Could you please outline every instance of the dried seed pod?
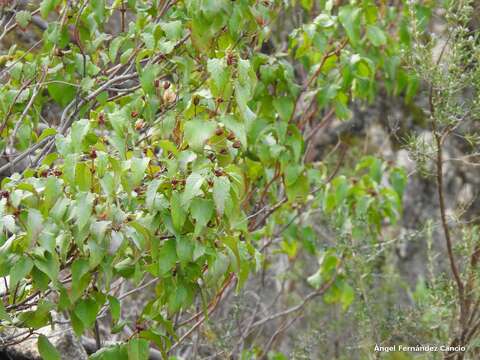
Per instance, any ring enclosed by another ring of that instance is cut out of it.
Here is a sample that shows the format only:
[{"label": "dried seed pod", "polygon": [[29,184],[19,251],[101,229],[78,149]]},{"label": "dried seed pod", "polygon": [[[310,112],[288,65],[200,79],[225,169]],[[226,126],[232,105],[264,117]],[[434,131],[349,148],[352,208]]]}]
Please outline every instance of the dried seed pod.
[{"label": "dried seed pod", "polygon": [[98,123],[101,127],[102,126],[105,124],[105,115],[102,111],[100,114],[99,112],[98,119]]},{"label": "dried seed pod", "polygon": [[130,115],[131,115],[132,119],[133,118],[139,117],[137,116],[139,115],[137,111],[132,111]]},{"label": "dried seed pod", "polygon": [[217,127],[216,132],[215,130],[215,135],[219,136],[223,135],[223,129],[221,127]]},{"label": "dried seed pod", "polygon": [[226,59],[228,67],[229,66],[231,66],[236,64],[236,61],[235,56],[232,52],[228,52],[227,55],[227,59]]},{"label": "dried seed pod", "polygon": [[168,104],[175,102],[176,98],[176,94],[170,89],[168,89],[164,92],[163,97],[163,101]]},{"label": "dried seed pod", "polygon": [[267,24],[266,23],[265,19],[259,16],[257,18],[256,16],[256,20],[257,24],[261,27],[263,27]]},{"label": "dried seed pod", "polygon": [[141,119],[138,119],[135,123],[135,130],[138,131],[144,128],[145,124]]},{"label": "dried seed pod", "polygon": [[220,151],[220,154],[225,155],[229,152],[228,151],[226,148],[222,148]]},{"label": "dried seed pod", "polygon": [[234,133],[233,132],[229,132],[228,136],[227,137],[228,140],[231,141],[235,140],[235,138],[236,138]]},{"label": "dried seed pod", "polygon": [[239,149],[241,146],[241,142],[238,140],[236,140],[233,144],[232,146],[237,149]]},{"label": "dried seed pod", "polygon": [[216,157],[214,153],[209,153],[207,156],[208,159],[213,162],[214,160],[215,162]]}]

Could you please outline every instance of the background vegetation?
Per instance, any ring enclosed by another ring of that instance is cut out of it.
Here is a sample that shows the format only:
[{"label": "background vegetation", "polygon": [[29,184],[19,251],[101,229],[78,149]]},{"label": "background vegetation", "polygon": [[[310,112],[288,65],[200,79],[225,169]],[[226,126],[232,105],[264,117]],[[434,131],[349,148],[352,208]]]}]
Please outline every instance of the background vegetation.
[{"label": "background vegetation", "polygon": [[[0,2],[0,177],[0,352],[5,358],[82,359],[475,359],[479,357],[480,301],[478,278],[480,247],[478,221],[480,80],[477,3],[466,0],[410,1],[275,0],[27,1],[4,0]],[[447,351],[377,353],[374,346],[449,345]]]}]

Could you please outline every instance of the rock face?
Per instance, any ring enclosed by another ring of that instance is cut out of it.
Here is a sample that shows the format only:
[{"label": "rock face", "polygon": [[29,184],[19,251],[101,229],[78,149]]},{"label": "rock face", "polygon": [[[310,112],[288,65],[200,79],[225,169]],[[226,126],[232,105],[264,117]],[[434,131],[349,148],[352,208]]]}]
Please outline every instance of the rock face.
[{"label": "rock face", "polygon": [[[68,327],[64,326],[53,329],[50,327],[46,327],[38,330],[38,332],[48,337],[50,341],[57,349],[61,355],[62,360],[87,360],[88,356],[80,341]],[[0,358],[16,360],[41,360],[41,359],[37,346],[37,337],[33,337],[17,345],[11,346],[0,352]]]}]

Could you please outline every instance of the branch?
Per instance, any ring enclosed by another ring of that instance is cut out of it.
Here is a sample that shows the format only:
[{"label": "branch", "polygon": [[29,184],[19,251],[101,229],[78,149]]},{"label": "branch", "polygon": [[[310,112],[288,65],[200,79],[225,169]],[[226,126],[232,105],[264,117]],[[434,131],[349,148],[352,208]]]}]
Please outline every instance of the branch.
[{"label": "branch", "polygon": [[256,322],[251,327],[254,328],[262,325],[277,318],[285,316],[300,310],[304,308],[306,304],[314,298],[323,295],[331,286],[336,278],[336,274],[332,279],[322,285],[319,289],[312,292],[305,297],[302,302],[290,308],[272,315]]},{"label": "branch", "polygon": [[465,319],[464,298],[464,285],[461,279],[459,271],[454,257],[451,236],[446,215],[446,209],[443,188],[443,147],[442,149],[443,136],[439,135],[434,128],[434,134],[437,146],[436,167],[437,193],[438,193],[440,213],[443,231],[445,238],[450,266],[456,283],[458,292],[461,312],[461,322],[463,325]]}]

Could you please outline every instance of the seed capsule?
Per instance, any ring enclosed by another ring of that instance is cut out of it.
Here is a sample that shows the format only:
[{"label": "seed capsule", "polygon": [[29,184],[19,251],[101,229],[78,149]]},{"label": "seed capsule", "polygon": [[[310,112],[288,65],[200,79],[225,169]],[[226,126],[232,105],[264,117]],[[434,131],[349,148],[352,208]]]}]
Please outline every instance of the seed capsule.
[{"label": "seed capsule", "polygon": [[101,112],[98,117],[98,121],[99,125],[103,126],[105,123],[105,114],[102,112]]},{"label": "seed capsule", "polygon": [[163,97],[163,99],[165,103],[169,104],[175,102],[176,98],[176,95],[172,90],[168,89],[164,92]]},{"label": "seed capsule", "polygon": [[145,125],[143,121],[139,119],[139,121],[138,119],[135,123],[135,130],[139,131],[140,130],[145,126],[143,125]]},{"label": "seed capsule", "polygon": [[229,66],[231,66],[235,64],[236,63],[234,54],[230,52],[227,55],[227,59],[226,59],[228,67]]}]

